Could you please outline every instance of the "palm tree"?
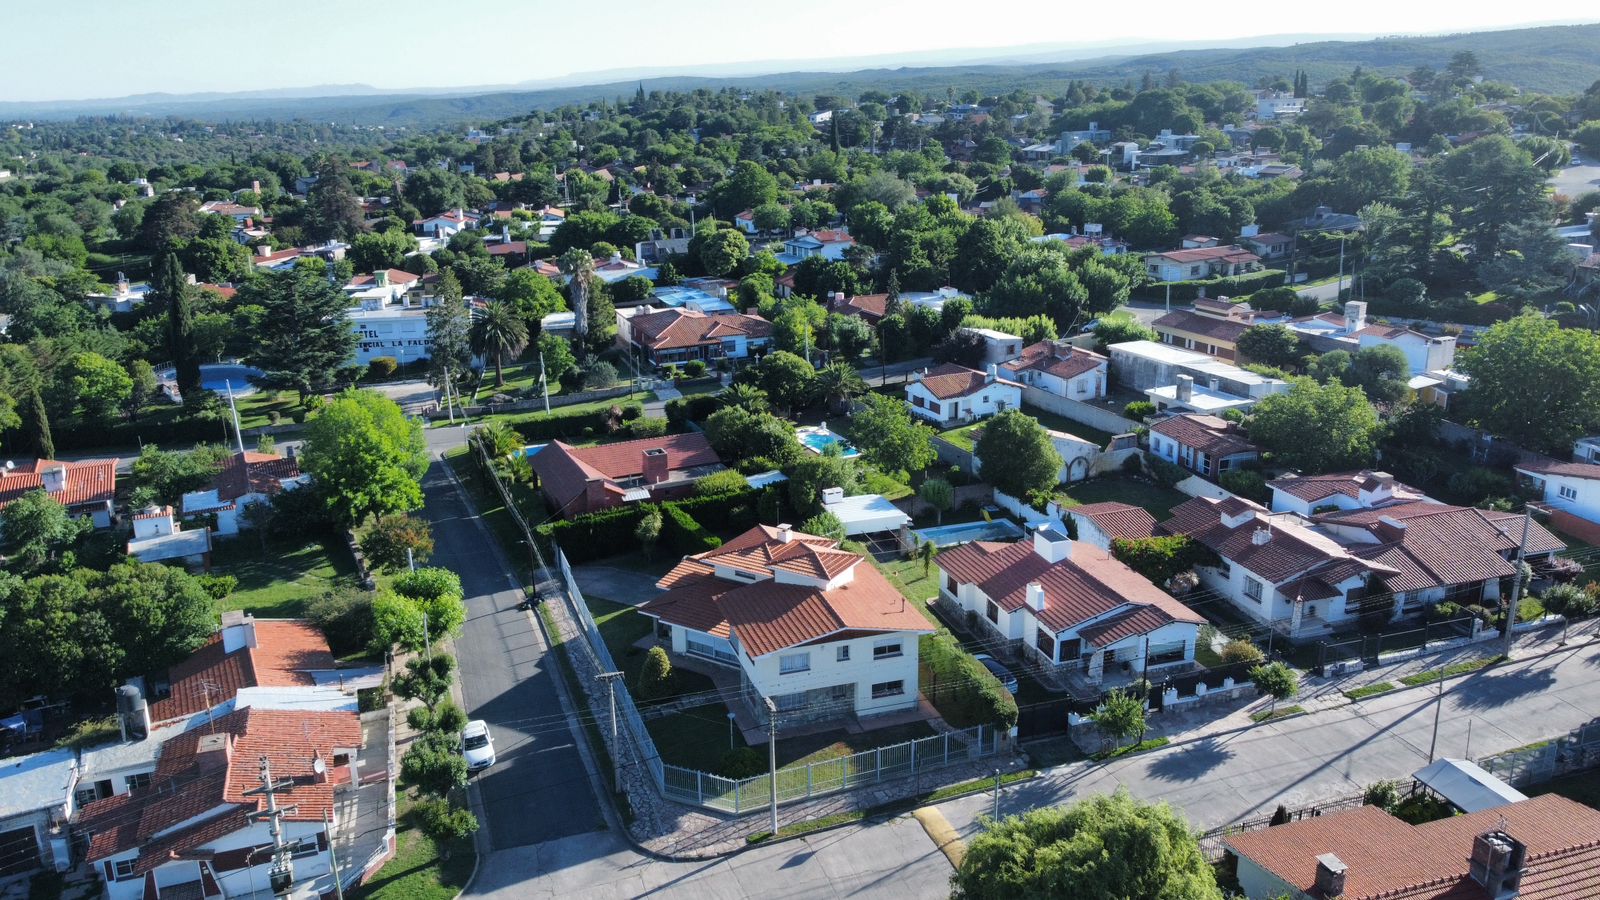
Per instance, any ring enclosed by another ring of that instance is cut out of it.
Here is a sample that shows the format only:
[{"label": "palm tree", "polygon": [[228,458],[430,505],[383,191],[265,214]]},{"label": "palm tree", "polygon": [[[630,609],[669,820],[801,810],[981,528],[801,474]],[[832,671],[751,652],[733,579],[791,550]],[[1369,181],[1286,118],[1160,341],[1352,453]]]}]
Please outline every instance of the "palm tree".
[{"label": "palm tree", "polygon": [[569,297],[574,314],[575,350],[580,357],[587,356],[587,340],[589,328],[589,294],[594,271],[594,259],[587,250],[575,248],[566,252],[559,258],[558,265],[570,275],[569,288]]},{"label": "palm tree", "polygon": [[847,363],[835,362],[817,372],[815,383],[817,391],[826,397],[831,409],[836,412],[843,412],[851,398],[859,395],[866,390],[866,385],[856,370]]},{"label": "palm tree", "polygon": [[770,406],[766,393],[753,385],[745,383],[734,383],[720,392],[719,397],[724,406],[741,408],[750,413],[759,413],[766,412]]},{"label": "palm tree", "polygon": [[493,358],[496,372],[496,388],[504,387],[503,358],[506,354],[517,355],[528,343],[528,328],[516,311],[508,302],[494,301],[488,304],[481,316],[473,322],[471,333],[473,352],[481,356]]}]

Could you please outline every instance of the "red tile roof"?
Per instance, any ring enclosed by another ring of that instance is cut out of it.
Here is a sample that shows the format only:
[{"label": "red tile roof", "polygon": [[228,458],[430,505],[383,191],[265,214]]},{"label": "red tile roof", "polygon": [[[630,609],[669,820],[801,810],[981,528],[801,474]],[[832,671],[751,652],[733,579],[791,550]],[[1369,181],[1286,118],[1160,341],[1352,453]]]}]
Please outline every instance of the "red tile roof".
[{"label": "red tile roof", "polygon": [[[640,611],[666,622],[722,637],[734,636],[753,658],[804,644],[846,639],[860,634],[902,631],[929,632],[934,628],[864,557],[838,549],[837,541],[793,531],[786,543],[771,526],[758,525],[714,550],[685,559],[657,584],[666,591],[641,606]],[[826,581],[850,571],[850,580],[832,587],[775,582],[772,578],[779,569]],[[717,564],[765,577],[753,584],[718,578],[714,573]]]},{"label": "red tile roof", "polygon": [[720,344],[724,339],[742,335],[751,340],[771,336],[772,324],[759,316],[743,314],[706,314],[691,310],[672,309],[658,312],[642,313],[628,320],[635,340],[654,350],[686,348],[709,344]]},{"label": "red tile roof", "polygon": [[[385,270],[388,283],[392,285],[401,285],[408,284],[418,281],[421,276],[402,270],[390,268]],[[376,273],[356,275],[348,285],[354,287],[362,287],[376,284]]]},{"label": "red tile roof", "polygon": [[[208,725],[179,734],[163,744],[150,786],[92,803],[83,808],[77,828],[91,835],[87,858],[94,861],[140,848],[136,872],[148,871],[171,859],[171,853],[194,849],[247,825],[243,814],[266,808],[266,797],[245,794],[259,786],[259,759],[268,759],[275,780],[292,779],[294,790],[278,799],[296,808],[285,817],[292,821],[319,821],[333,810],[335,780],[317,778],[312,767],[318,756],[331,769],[335,750],[359,749],[362,739],[359,717],[351,712],[293,711],[246,708],[221,717]],[[205,820],[162,836],[163,832],[201,816]],[[215,744],[218,757],[208,758],[201,749]],[[220,807],[225,807],[221,813],[206,816]]]},{"label": "red tile roof", "polygon": [[1019,357],[1002,364],[1001,368],[1013,374],[1028,370],[1044,372],[1065,380],[1093,371],[1107,364],[1107,358],[1095,352],[1073,347],[1065,342],[1041,341],[1024,348]]},{"label": "red tile roof", "polygon": [[911,384],[921,384],[930,394],[939,399],[944,400],[968,396],[978,392],[991,383],[997,383],[1019,388],[1023,386],[1007,379],[998,378],[993,382],[989,381],[987,373],[962,366],[954,362],[943,364],[932,369],[919,380]]},{"label": "red tile roof", "polygon": [[888,293],[880,294],[857,295],[845,298],[841,303],[836,303],[830,306],[831,310],[847,315],[855,315],[875,322],[883,318],[887,312]]},{"label": "red tile roof", "polygon": [[278,456],[274,454],[247,451],[243,453],[235,453],[223,469],[213,480],[212,487],[217,491],[219,499],[231,502],[250,494],[276,495],[282,491],[281,481],[300,477],[301,471],[296,459]]},{"label": "red tile roof", "polygon": [[1589,480],[1600,480],[1600,465],[1587,462],[1560,462],[1553,459],[1528,463],[1519,463],[1514,466],[1516,470],[1537,475],[1568,477]]},{"label": "red tile roof", "polygon": [[669,473],[718,464],[720,460],[703,434],[691,433],[628,441],[578,449],[560,441],[553,441],[532,457],[532,464],[547,495],[563,510],[574,500],[585,493],[587,482],[597,479],[607,482],[606,490],[620,496],[624,489],[620,483],[643,475],[643,456],[646,450],[661,449],[667,453],[667,469]]},{"label": "red tile roof", "polygon": [[[1369,510],[1363,509],[1316,516],[1313,521],[1368,530],[1381,542],[1355,548],[1356,555],[1398,569],[1398,574],[1386,576],[1386,584],[1391,591],[1405,591],[1478,582],[1512,576],[1515,570],[1507,559],[1520,543],[1522,515],[1490,512],[1418,500]],[[1535,521],[1529,527],[1528,554],[1538,556],[1565,549],[1565,543]],[[1384,520],[1402,523],[1400,530]]]},{"label": "red tile roof", "polygon": [[1161,420],[1150,426],[1150,432],[1167,437],[1181,445],[1190,447],[1214,458],[1247,454],[1258,454],[1260,449],[1243,437],[1241,429],[1236,425],[1218,417],[1192,414],[1179,414]]},{"label": "red tile roof", "polygon": [[111,502],[115,494],[116,470],[119,460],[113,458],[71,462],[33,459],[18,462],[15,467],[0,474],[0,510],[30,491],[43,489],[43,472],[58,467],[66,469],[65,488],[52,496],[68,508]]},{"label": "red tile roof", "polygon": [[1152,322],[1152,327],[1159,332],[1168,331],[1204,337],[1212,341],[1234,344],[1250,326],[1244,322],[1230,321],[1199,315],[1189,311],[1179,310],[1161,316]]},{"label": "red tile roof", "polygon": [[[1149,255],[1166,259],[1179,264],[1185,264],[1221,260],[1233,263],[1245,263],[1261,261],[1259,256],[1235,245],[1184,249]],[[1209,238],[1198,237],[1203,241]]]},{"label": "red tile roof", "polygon": [[[1354,499],[1359,498],[1363,484],[1370,490],[1380,483],[1380,474],[1366,469],[1355,472],[1335,473],[1305,476],[1284,476],[1269,482],[1270,487],[1311,503],[1339,494]],[[1416,489],[1391,480],[1391,489],[1397,499],[1421,499],[1426,496]]]},{"label": "red tile roof", "polygon": [[292,620],[254,620],[257,647],[246,647],[226,654],[220,631],[188,658],[169,669],[170,694],[149,705],[152,722],[161,722],[203,711],[234,697],[241,688],[261,686],[292,686],[313,684],[312,671],[333,669],[337,666],[326,639],[319,630],[307,622]]},{"label": "red tile roof", "polygon": [[1149,537],[1154,534],[1157,522],[1149,512],[1141,507],[1113,501],[1108,501],[1073,507],[1065,511],[1070,514],[1085,517],[1110,538],[1135,539]]},{"label": "red tile roof", "polygon": [[[1163,533],[1187,535],[1215,551],[1224,559],[1276,584],[1330,567],[1336,567],[1339,573],[1371,570],[1379,574],[1394,574],[1393,568],[1374,560],[1362,560],[1330,538],[1313,532],[1303,524],[1285,519],[1270,519],[1260,507],[1241,501],[1218,501],[1198,496],[1174,508],[1171,517],[1158,526]],[[1247,511],[1254,513],[1237,527],[1227,527],[1221,517]],[[1258,544],[1254,539],[1256,530],[1268,530],[1268,540]],[[1342,574],[1338,581],[1350,576]]]},{"label": "red tile roof", "polygon": [[1055,633],[1065,632],[1095,618],[1130,607],[1148,609],[1148,613],[1137,620],[1138,625],[1152,624],[1151,629],[1175,621],[1204,624],[1206,619],[1150,583],[1147,579],[1092,545],[1074,541],[1070,558],[1052,564],[1036,553],[1030,540],[1016,543],[974,542],[938,554],[935,565],[957,582],[974,585],[1003,609],[1013,612],[1027,605],[1027,585],[1038,582],[1045,592],[1045,608],[1036,616]]},{"label": "red tile roof", "polygon": [[1235,852],[1281,879],[1298,891],[1314,897],[1317,855],[1333,853],[1347,866],[1343,900],[1489,900],[1489,893],[1470,877],[1468,864],[1476,836],[1499,829],[1527,847],[1518,900],[1584,900],[1600,896],[1600,812],[1553,793],[1473,813],[1412,826],[1371,805],[1229,837],[1226,844]]}]

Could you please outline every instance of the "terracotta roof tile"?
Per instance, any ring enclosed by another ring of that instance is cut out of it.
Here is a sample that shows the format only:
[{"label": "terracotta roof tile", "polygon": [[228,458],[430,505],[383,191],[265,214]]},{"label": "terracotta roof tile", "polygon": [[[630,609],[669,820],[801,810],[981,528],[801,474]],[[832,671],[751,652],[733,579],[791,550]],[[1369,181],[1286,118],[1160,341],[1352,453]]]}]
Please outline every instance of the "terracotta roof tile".
[{"label": "terracotta roof tile", "polygon": [[43,473],[57,467],[66,469],[65,488],[53,496],[65,506],[72,507],[111,502],[115,495],[116,470],[119,460],[114,458],[78,461],[26,460],[0,475],[0,510],[28,492],[44,488]]},{"label": "terracotta roof tile", "polygon": [[560,441],[552,441],[532,458],[532,464],[547,495],[562,509],[584,493],[586,484],[593,479],[605,479],[607,490],[620,495],[624,489],[619,482],[642,476],[644,452],[658,448],[666,452],[668,473],[717,464],[721,461],[703,434],[689,433],[577,448]]},{"label": "terracotta roof tile", "polygon": [[1210,340],[1234,345],[1239,338],[1250,326],[1244,322],[1229,321],[1196,314],[1188,311],[1178,310],[1164,315],[1154,320],[1151,325],[1157,332],[1174,332],[1204,337]]},{"label": "terracotta roof tile", "polygon": [[257,646],[226,653],[220,632],[186,659],[169,669],[170,694],[149,705],[152,721],[161,722],[203,711],[226,701],[244,687],[309,685],[315,683],[310,671],[334,669],[337,664],[322,633],[308,622],[289,620],[255,620]]},{"label": "terracotta roof tile", "polygon": [[1476,836],[1499,828],[1528,848],[1518,900],[1576,900],[1600,896],[1600,811],[1552,794],[1412,827],[1372,805],[1226,838],[1230,849],[1308,895],[1315,896],[1316,856],[1332,852],[1348,867],[1343,898],[1350,900],[1488,900],[1489,893],[1469,876],[1468,863]]},{"label": "terracotta roof tile", "polygon": [[689,310],[672,309],[636,315],[628,320],[634,339],[654,350],[687,348],[708,344],[719,344],[724,338],[742,335],[752,339],[770,337],[772,324],[759,316],[732,313],[707,314]]},{"label": "terracotta roof tile", "polygon": [[1054,341],[1041,341],[1025,347],[1019,357],[1001,364],[1002,368],[1014,374],[1027,370],[1044,372],[1065,380],[1073,378],[1107,365],[1107,358],[1097,353],[1068,345],[1064,346]]},{"label": "terracotta roof tile", "polygon": [[[1367,470],[1352,472],[1334,473],[1319,475],[1282,477],[1269,482],[1270,487],[1311,503],[1336,495],[1341,495],[1354,499],[1359,498],[1362,484],[1372,485],[1378,473]],[[1398,482],[1391,481],[1391,489],[1397,499],[1422,499],[1426,496],[1416,489]]]},{"label": "terracotta roof tile", "polygon": [[1529,463],[1518,463],[1513,467],[1519,471],[1540,475],[1547,475],[1576,478],[1588,480],[1600,480],[1600,464],[1585,462],[1561,462],[1554,459]]},{"label": "terracotta roof tile", "polygon": [[1109,537],[1131,539],[1149,537],[1154,534],[1157,522],[1149,512],[1141,507],[1113,501],[1080,505],[1066,510],[1070,514],[1087,518]]},{"label": "terracotta roof tile", "polygon": [[247,451],[234,454],[212,482],[220,500],[232,502],[249,494],[261,494],[269,497],[282,492],[281,481],[300,477],[301,470],[296,459],[261,453]]},{"label": "terracotta roof tile", "polygon": [[1216,458],[1251,453],[1259,453],[1259,449],[1244,437],[1237,425],[1213,416],[1186,414],[1177,414],[1161,420],[1151,425],[1149,431],[1168,437],[1177,443]]},{"label": "terracotta roof tile", "polygon": [[[946,363],[932,369],[918,381],[911,384],[921,384],[930,394],[939,399],[944,400],[967,396],[976,393],[989,384],[987,373],[962,366],[956,363]],[[1001,378],[994,382],[1020,388],[1021,384]]]}]

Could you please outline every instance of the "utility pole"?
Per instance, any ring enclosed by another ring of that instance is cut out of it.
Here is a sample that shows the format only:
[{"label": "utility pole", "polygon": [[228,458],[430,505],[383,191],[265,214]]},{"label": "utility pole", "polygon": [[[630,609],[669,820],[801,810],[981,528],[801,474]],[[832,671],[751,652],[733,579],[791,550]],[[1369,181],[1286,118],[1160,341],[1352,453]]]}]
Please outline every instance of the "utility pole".
[{"label": "utility pole", "polygon": [[1443,665],[1441,664],[1438,681],[1439,687],[1436,697],[1435,716],[1429,755],[1429,763],[1434,762],[1442,707],[1442,700],[1444,692],[1445,672]]},{"label": "utility pole", "polygon": [[[611,733],[613,753],[620,758],[618,739],[619,735],[618,722],[616,709],[615,688],[616,682],[624,676],[624,672],[614,671],[597,674],[596,679],[606,684],[609,698]],[[620,792],[622,790],[620,766],[613,765],[616,780],[615,789]]]},{"label": "utility pole", "polygon": [[414,552],[413,548],[407,547],[408,566],[409,570],[414,573],[416,571],[416,567],[414,557]]},{"label": "utility pole", "polygon": [[242,431],[233,393],[231,389],[231,380],[225,380],[225,386],[237,441],[238,451],[242,456],[245,452],[242,437]]},{"label": "utility pole", "polygon": [[330,860],[334,881],[336,900],[344,900],[344,894],[342,886],[342,879],[339,872],[336,845],[333,834],[330,813],[325,811],[323,816],[324,826],[329,846]]},{"label": "utility pole", "polygon": [[1345,244],[1345,234],[1341,232],[1340,239],[1339,273],[1338,284],[1338,289],[1336,295],[1336,300],[1342,299],[1342,293],[1344,286],[1344,266]]},{"label": "utility pole", "polygon": [[542,388],[545,412],[548,416],[550,412],[550,408],[548,388],[544,359],[542,351],[539,352],[540,370],[540,384]]},{"label": "utility pole", "polygon": [[1531,513],[1525,509],[1522,532],[1515,564],[1515,571],[1512,591],[1505,616],[1501,655],[1508,658],[1511,654],[1514,642],[1514,629],[1523,587],[1525,558],[1531,525]]},{"label": "utility pole", "polygon": [[1001,770],[997,767],[994,771],[994,780],[992,818],[993,821],[999,821],[1000,815]]},{"label": "utility pole", "polygon": [[450,423],[454,425],[454,411],[449,388],[450,382],[449,371],[447,367],[443,372],[443,382],[441,386],[444,394],[444,400],[449,418]]},{"label": "utility pole", "polygon": [[770,697],[763,697],[769,716],[769,791],[770,813],[770,829],[773,839],[777,838],[779,829],[778,818],[777,783],[776,779],[777,769],[777,761],[776,746],[778,722],[776,705]]},{"label": "utility pole", "polygon": [[297,806],[292,805],[281,809],[276,804],[276,794],[291,792],[294,786],[292,778],[274,782],[270,770],[270,760],[264,755],[259,758],[261,787],[245,791],[244,796],[266,795],[268,810],[248,814],[251,821],[268,821],[273,848],[273,859],[269,873],[271,889],[275,896],[285,896],[289,894],[294,882],[292,854],[284,839],[281,821],[283,816],[297,811]]},{"label": "utility pole", "polygon": [[1171,310],[1171,283],[1170,281],[1166,283],[1166,288],[1165,311],[1170,314]]},{"label": "utility pole", "polygon": [[431,659],[432,655],[431,650],[431,639],[427,612],[424,610],[422,616],[424,632],[425,650],[425,658]]}]

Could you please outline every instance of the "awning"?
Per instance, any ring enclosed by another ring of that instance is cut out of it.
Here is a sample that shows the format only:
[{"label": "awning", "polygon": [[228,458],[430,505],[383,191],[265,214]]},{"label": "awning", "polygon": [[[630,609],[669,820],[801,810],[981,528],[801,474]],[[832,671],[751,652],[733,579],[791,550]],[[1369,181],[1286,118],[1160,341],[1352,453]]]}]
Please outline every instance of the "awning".
[{"label": "awning", "polygon": [[838,501],[824,504],[825,510],[836,516],[844,524],[846,536],[896,530],[910,523],[911,517],[880,495],[872,494],[846,497]]},{"label": "awning", "polygon": [[1473,762],[1459,759],[1442,758],[1413,773],[1413,778],[1465,813],[1472,813],[1528,799],[1524,794],[1500,780]]}]

